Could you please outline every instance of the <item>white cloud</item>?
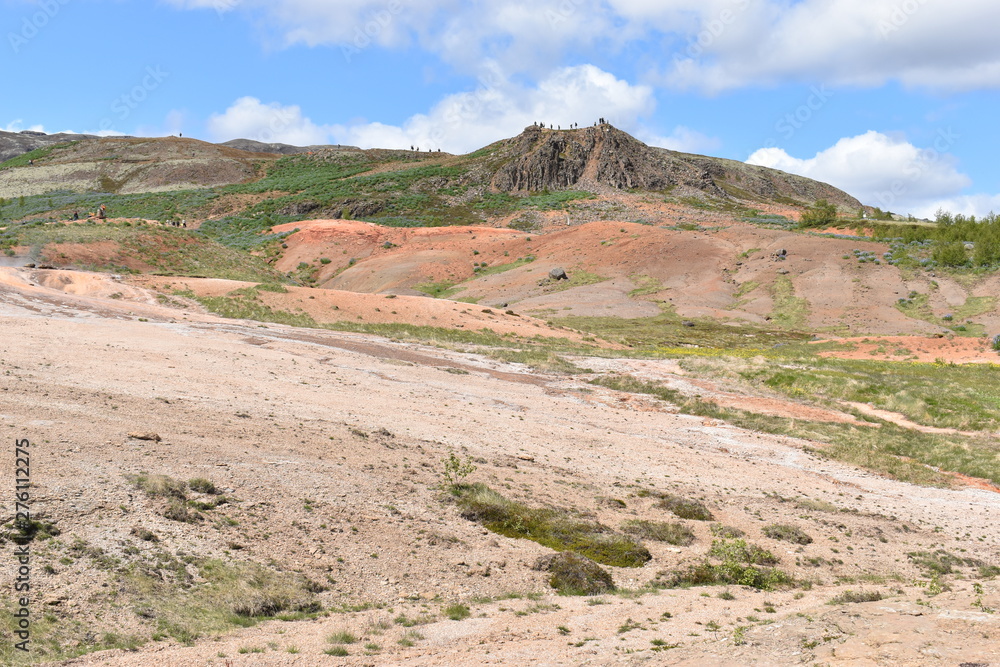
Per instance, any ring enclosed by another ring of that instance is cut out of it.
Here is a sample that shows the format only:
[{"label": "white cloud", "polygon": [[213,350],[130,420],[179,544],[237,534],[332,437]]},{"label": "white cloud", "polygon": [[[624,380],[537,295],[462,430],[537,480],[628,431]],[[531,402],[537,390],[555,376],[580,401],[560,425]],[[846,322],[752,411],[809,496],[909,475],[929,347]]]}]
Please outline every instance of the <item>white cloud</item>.
[{"label": "white cloud", "polygon": [[900,213],[926,214],[936,202],[956,196],[971,184],[970,177],[958,171],[955,158],[947,152],[958,137],[943,129],[930,147],[921,149],[902,139],[871,131],[864,134],[839,140],[835,145],[807,159],[795,158],[780,148],[762,148],[748,158],[747,163],[769,167],[823,181],[848,192],[867,204]]},{"label": "white cloud", "polygon": [[212,115],[207,123],[208,133],[213,141],[222,142],[238,138],[250,139],[266,143],[284,143],[301,146],[329,143],[331,129],[314,123],[310,119],[303,116],[299,106],[283,106],[277,103],[264,104],[258,99],[251,97],[244,97],[239,99],[223,113]]},{"label": "white cloud", "polygon": [[701,154],[707,154],[721,147],[722,143],[718,138],[708,136],[702,133],[683,126],[677,126],[670,136],[661,136],[641,131],[637,132],[637,137],[650,145],[681,152]]},{"label": "white cloud", "polygon": [[991,33],[1000,18],[1000,5],[990,0],[953,0],[947,3],[922,0],[805,0],[792,4],[775,0],[760,2],[734,0],[722,10],[717,2],[703,12],[697,32],[689,31],[673,61],[663,67],[661,81],[674,87],[699,89],[708,92],[789,81],[822,81],[837,85],[877,86],[894,79],[908,86],[961,90],[1000,87],[1000,44]]},{"label": "white cloud", "polygon": [[[299,106],[286,106],[276,103],[265,104],[256,98],[245,97],[238,100],[223,113],[211,116],[207,131],[213,141],[247,138],[265,142],[289,143],[294,145],[329,144],[355,145],[364,148],[419,148],[460,153],[478,149],[500,138],[516,135],[529,125],[539,122],[567,128],[574,122],[586,127],[602,117],[624,129],[648,136],[657,136],[642,127],[640,119],[651,114],[655,107],[654,91],[648,86],[631,84],[591,65],[559,69],[532,88],[503,78],[496,69],[478,90],[448,95],[426,113],[413,115],[400,125],[388,125],[380,122],[328,125],[318,123],[305,116]],[[688,128],[678,128],[671,137],[659,137],[660,144],[689,149],[710,144],[712,140]]]},{"label": "white cloud", "polygon": [[337,143],[367,147],[406,148],[413,146],[459,153],[478,149],[500,138],[516,135],[535,121],[567,128],[574,122],[586,127],[602,117],[626,129],[639,127],[639,119],[651,113],[655,107],[653,92],[649,86],[631,84],[593,66],[586,65],[559,69],[531,89],[495,75],[476,91],[449,95],[427,113],[413,116],[399,126],[390,126],[379,123],[334,127]]},{"label": "white cloud", "polygon": [[621,43],[632,30],[628,25],[615,26],[613,13],[598,0],[565,0],[543,4],[512,0],[310,0],[165,0],[182,10],[214,8],[221,12],[236,9],[248,14],[270,30],[282,44],[326,45],[338,48],[350,64],[370,47],[403,48],[416,44],[463,71],[478,72],[484,61],[495,60],[502,63],[507,70],[544,72],[556,66],[565,50],[577,46],[588,46],[596,41]]},{"label": "white cloud", "polygon": [[960,213],[967,216],[973,215],[981,217],[989,213],[1000,213],[1000,194],[972,194],[970,195],[962,195],[928,202],[913,212],[914,215],[921,218],[934,219],[936,211],[943,210],[956,214]]},{"label": "white cloud", "polygon": [[45,131],[43,126],[38,124],[27,127],[23,126],[23,119],[17,119],[10,122],[4,129],[3,131],[17,133],[26,130],[41,132]]},{"label": "white cloud", "polygon": [[565,53],[594,49],[611,54],[628,44],[641,44],[645,53],[660,54],[659,64],[652,67],[654,80],[670,86],[712,92],[792,81],[821,81],[834,85],[876,86],[892,80],[911,86],[959,90],[1000,87],[1000,42],[993,34],[1000,19],[1000,4],[992,0],[836,0],[564,0],[530,3],[523,0],[213,0],[165,0],[179,8],[245,12],[272,31],[283,44],[329,45],[341,49],[349,63],[370,47],[407,48],[416,44],[463,71],[478,72],[485,61],[495,61],[508,73],[529,72],[541,77],[562,64]]},{"label": "white cloud", "polygon": [[136,128],[134,135],[144,137],[155,137],[174,136],[183,133],[186,123],[186,115],[183,111],[177,110],[171,110],[166,116],[162,125],[143,125]]}]

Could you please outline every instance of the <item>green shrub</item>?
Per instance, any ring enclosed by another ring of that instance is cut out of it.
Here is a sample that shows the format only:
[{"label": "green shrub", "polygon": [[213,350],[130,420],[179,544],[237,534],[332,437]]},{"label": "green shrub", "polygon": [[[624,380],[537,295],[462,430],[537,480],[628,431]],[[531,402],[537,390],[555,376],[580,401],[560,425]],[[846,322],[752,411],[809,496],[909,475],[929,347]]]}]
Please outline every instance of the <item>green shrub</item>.
[{"label": "green shrub", "polygon": [[745,532],[738,528],[719,524],[715,524],[711,526],[711,531],[714,537],[729,539],[743,537],[745,536]]},{"label": "green shrub", "polygon": [[611,575],[592,560],[571,552],[562,553],[541,557],[536,563],[533,569],[550,572],[549,585],[563,595],[597,595],[613,591],[615,587]]},{"label": "green shrub", "polygon": [[623,532],[645,539],[659,541],[679,546],[687,546],[694,541],[694,533],[687,527],[680,523],[670,523],[639,520],[630,520],[621,525]]},{"label": "green shrub", "polygon": [[198,521],[202,517],[196,512],[191,512],[186,504],[176,499],[171,499],[167,507],[163,510],[162,515],[166,518],[175,521],[186,523],[193,523]]},{"label": "green shrub", "polygon": [[140,490],[152,497],[168,497],[180,500],[185,500],[187,484],[180,480],[175,479],[165,475],[139,475],[130,478],[133,484]]},{"label": "green shrub", "polygon": [[194,491],[198,493],[209,494],[216,494],[219,492],[213,482],[204,478],[194,478],[188,481],[188,486]]},{"label": "green shrub", "polygon": [[558,551],[572,551],[602,564],[623,567],[640,567],[651,559],[651,554],[643,545],[632,538],[613,531],[604,525],[579,519],[571,512],[549,508],[533,508],[507,499],[483,484],[457,485],[452,488],[464,518],[475,521],[490,530],[508,537],[528,539]]},{"label": "green shrub", "polygon": [[800,227],[821,227],[830,225],[836,222],[837,218],[837,207],[824,199],[820,199],[815,202],[812,207],[803,213],[800,220]]},{"label": "green shrub", "polygon": [[452,604],[444,609],[444,615],[449,619],[457,621],[467,619],[471,614],[470,609],[466,605],[460,604]]},{"label": "green shrub", "polygon": [[657,507],[668,510],[680,518],[685,519],[704,521],[709,521],[714,520],[714,517],[708,508],[702,503],[695,500],[691,500],[668,494],[663,494],[660,501],[657,503]]},{"label": "green shrub", "polygon": [[764,590],[792,584],[793,580],[788,574],[776,568],[759,566],[776,564],[779,560],[768,551],[746,543],[743,539],[725,540],[714,540],[709,556],[722,562],[714,563],[708,560],[690,565],[685,569],[659,573],[653,583],[655,587],[670,588],[715,585],[742,585]]},{"label": "green shrub", "polygon": [[795,526],[779,524],[771,524],[763,528],[764,535],[770,538],[805,545],[812,543],[813,539],[807,534]]},{"label": "green shrub", "polygon": [[950,242],[939,241],[935,245],[932,256],[935,261],[943,266],[954,267],[966,266],[968,258],[964,243],[958,241]]}]

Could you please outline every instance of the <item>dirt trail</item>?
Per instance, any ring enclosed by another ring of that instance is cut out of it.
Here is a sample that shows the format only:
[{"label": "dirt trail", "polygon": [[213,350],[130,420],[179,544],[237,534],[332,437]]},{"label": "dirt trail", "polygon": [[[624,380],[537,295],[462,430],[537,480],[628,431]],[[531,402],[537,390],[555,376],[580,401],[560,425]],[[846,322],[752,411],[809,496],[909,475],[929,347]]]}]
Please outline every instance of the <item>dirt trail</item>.
[{"label": "dirt trail", "polygon": [[929,434],[960,435],[971,437],[977,437],[984,434],[980,432],[964,431],[952,428],[943,428],[923,425],[912,421],[901,414],[885,410],[875,408],[871,405],[847,401],[842,401],[843,404],[860,412],[911,430]]}]

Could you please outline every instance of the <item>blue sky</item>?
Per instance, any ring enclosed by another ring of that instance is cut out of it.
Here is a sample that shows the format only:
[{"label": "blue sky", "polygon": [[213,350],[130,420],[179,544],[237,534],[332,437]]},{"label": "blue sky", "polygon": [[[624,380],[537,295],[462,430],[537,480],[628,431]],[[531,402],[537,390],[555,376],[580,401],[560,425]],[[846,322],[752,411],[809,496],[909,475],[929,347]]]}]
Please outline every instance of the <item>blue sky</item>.
[{"label": "blue sky", "polygon": [[535,120],[566,126],[604,117],[650,144],[766,165],[833,183],[872,205],[927,217],[938,208],[981,215],[1000,208],[1000,174],[995,167],[1000,141],[996,128],[1000,82],[1000,42],[992,33],[1000,22],[1000,3],[979,0],[457,0],[0,0],[0,67],[4,91],[0,104],[0,129],[118,133],[146,136],[177,134],[218,142],[239,137],[299,144],[338,143],[372,147],[422,147],[463,153],[517,133]]}]

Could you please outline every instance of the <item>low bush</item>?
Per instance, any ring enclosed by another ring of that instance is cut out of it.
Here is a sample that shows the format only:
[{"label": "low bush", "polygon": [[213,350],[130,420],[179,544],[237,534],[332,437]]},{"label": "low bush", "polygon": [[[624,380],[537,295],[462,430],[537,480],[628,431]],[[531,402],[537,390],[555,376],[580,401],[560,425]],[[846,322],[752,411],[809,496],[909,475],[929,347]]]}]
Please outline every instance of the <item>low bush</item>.
[{"label": "low bush", "polygon": [[129,478],[131,482],[140,490],[152,497],[163,497],[174,498],[180,500],[186,500],[186,494],[187,484],[180,480],[175,479],[165,475],[140,475]]},{"label": "low bush", "polygon": [[806,545],[812,543],[813,539],[803,531],[797,527],[789,525],[779,524],[771,524],[763,528],[764,535],[770,538],[794,543],[802,545]]},{"label": "low bush", "polygon": [[214,483],[204,478],[194,478],[188,481],[188,485],[190,489],[198,493],[209,494],[217,494],[218,491]]},{"label": "low bush", "polygon": [[571,552],[563,552],[558,554],[541,557],[536,563],[533,569],[550,572],[549,585],[564,595],[597,595],[615,590],[612,575],[590,559]]},{"label": "low bush", "polygon": [[884,599],[884,595],[878,591],[856,591],[848,590],[831,599],[828,604],[837,604],[858,603],[878,601]]},{"label": "low bush", "polygon": [[651,554],[641,543],[630,537],[616,532],[599,523],[582,520],[569,511],[550,508],[534,508],[507,499],[483,484],[463,485],[459,484],[452,487],[464,518],[475,521],[490,530],[508,537],[528,539],[558,551],[571,551],[591,559],[601,564],[622,567],[640,567],[651,559]]},{"label": "low bush", "polygon": [[693,532],[687,527],[680,523],[670,523],[639,520],[631,520],[621,524],[623,532],[642,538],[663,542],[678,546],[686,546],[692,543],[695,537]]},{"label": "low bush", "polygon": [[779,560],[770,552],[750,544],[741,539],[714,541],[708,555],[722,562],[714,563],[709,560],[690,565],[685,569],[659,573],[652,583],[653,587],[666,588],[718,585],[742,585],[764,590],[770,590],[777,587],[790,585],[795,582],[788,574],[776,568],[763,566],[776,564]]},{"label": "low bush", "polygon": [[709,521],[714,520],[714,517],[708,508],[702,503],[698,501],[686,499],[678,496],[667,494],[663,494],[656,506],[669,511],[680,518],[685,519],[704,521]]},{"label": "low bush", "polygon": [[466,619],[472,614],[468,606],[461,604],[453,604],[444,608],[443,613],[449,619],[457,621]]}]

